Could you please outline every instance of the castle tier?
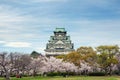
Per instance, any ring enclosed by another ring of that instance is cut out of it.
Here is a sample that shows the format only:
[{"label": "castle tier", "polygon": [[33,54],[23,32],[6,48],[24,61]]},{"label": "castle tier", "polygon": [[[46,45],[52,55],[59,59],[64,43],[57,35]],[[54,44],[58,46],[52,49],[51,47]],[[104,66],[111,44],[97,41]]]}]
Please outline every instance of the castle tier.
[{"label": "castle tier", "polygon": [[68,33],[65,31],[65,28],[56,28],[56,30],[54,32],[54,36],[50,36],[50,39],[46,46],[45,52],[46,54],[46,56],[54,56],[64,54],[66,54],[72,51],[74,51],[74,45],[75,44],[71,43],[70,36],[65,35]]}]

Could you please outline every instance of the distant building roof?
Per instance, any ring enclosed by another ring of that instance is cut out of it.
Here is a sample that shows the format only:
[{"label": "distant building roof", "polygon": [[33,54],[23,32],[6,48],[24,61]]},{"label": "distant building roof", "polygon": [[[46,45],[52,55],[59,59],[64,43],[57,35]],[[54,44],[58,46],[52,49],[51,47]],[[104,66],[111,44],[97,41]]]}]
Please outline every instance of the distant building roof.
[{"label": "distant building roof", "polygon": [[56,27],[55,32],[66,32],[65,29],[66,28],[57,28]]}]

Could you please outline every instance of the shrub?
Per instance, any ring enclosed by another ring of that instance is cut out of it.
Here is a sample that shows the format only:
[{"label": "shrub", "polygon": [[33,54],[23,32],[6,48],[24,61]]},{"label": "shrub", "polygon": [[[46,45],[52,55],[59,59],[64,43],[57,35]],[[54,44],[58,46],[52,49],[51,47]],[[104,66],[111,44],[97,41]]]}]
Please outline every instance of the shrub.
[{"label": "shrub", "polygon": [[46,74],[48,75],[46,76],[57,76],[61,75],[57,72],[50,72]]},{"label": "shrub", "polygon": [[28,77],[30,75],[25,74],[21,76],[25,77]]},{"label": "shrub", "polygon": [[74,75],[76,74],[73,72],[50,72],[46,74],[48,75],[46,76],[61,76],[65,77],[69,75],[73,76]]},{"label": "shrub", "polygon": [[105,72],[93,72],[89,73],[89,76],[105,76],[106,75]]},{"label": "shrub", "polygon": [[120,72],[118,71],[114,71],[113,74],[116,75],[120,75]]},{"label": "shrub", "polygon": [[16,75],[10,75],[10,77],[16,77]]},{"label": "shrub", "polygon": [[69,74],[67,72],[63,72],[62,71],[61,76],[65,77]]}]

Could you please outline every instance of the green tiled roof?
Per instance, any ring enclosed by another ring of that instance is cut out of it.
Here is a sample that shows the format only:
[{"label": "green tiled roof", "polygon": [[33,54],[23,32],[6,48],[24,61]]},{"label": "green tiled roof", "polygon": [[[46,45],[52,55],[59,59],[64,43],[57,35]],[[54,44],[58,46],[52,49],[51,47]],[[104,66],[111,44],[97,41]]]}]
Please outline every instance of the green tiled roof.
[{"label": "green tiled roof", "polygon": [[65,32],[65,28],[57,28],[56,27],[55,32]]}]

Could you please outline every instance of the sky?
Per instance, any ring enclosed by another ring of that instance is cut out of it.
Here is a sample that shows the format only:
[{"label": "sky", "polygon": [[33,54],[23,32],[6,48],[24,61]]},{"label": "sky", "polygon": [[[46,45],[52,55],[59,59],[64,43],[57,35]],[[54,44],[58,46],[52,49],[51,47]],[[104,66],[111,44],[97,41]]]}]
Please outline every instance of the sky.
[{"label": "sky", "polygon": [[120,45],[120,0],[0,0],[0,52],[13,52],[30,53],[35,50],[36,51],[45,54],[44,49],[46,48],[46,44],[48,41],[51,35],[53,35],[53,31],[57,28],[65,28],[67,32],[67,35],[71,35],[71,39],[74,44],[74,48],[76,49],[80,47],[81,46],[91,46],[94,48],[101,45]]}]

